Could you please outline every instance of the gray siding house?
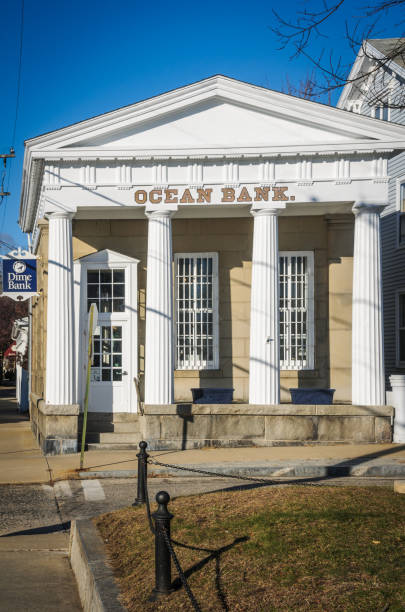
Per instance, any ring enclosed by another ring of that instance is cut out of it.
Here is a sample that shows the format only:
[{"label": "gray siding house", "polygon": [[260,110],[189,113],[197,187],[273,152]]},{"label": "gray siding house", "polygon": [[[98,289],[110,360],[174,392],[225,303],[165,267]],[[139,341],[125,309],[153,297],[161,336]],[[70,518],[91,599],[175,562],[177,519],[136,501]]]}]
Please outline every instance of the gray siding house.
[{"label": "gray siding house", "polygon": [[[405,151],[388,159],[389,194],[388,203],[381,215],[384,327],[384,348],[387,391],[387,403],[392,403],[396,409],[396,431],[394,431],[394,441],[405,442],[405,238]],[[375,39],[364,41],[337,105],[337,107],[384,121],[405,125],[405,38],[391,38],[389,39]]]}]

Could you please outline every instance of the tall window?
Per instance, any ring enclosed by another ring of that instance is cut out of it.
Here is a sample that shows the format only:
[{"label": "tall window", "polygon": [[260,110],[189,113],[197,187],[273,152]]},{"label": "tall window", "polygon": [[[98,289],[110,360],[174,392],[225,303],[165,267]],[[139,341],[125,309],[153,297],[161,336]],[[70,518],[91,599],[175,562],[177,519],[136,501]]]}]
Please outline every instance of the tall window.
[{"label": "tall window", "polygon": [[190,369],[213,369],[218,368],[219,359],[218,342],[218,258],[216,253],[199,253],[195,254],[175,254],[176,294],[176,368],[181,370]]},{"label": "tall window", "polygon": [[375,118],[386,121],[389,121],[389,105],[387,104],[382,104],[384,105],[379,105],[375,107]]},{"label": "tall window", "polygon": [[397,361],[399,366],[405,366],[405,290],[404,290],[397,293]]},{"label": "tall window", "polygon": [[399,186],[399,207],[400,213],[399,211],[398,226],[398,241],[400,246],[405,245],[405,182],[402,182]]},{"label": "tall window", "polygon": [[291,370],[312,369],[314,365],[314,318],[313,295],[313,252],[281,252],[279,260],[280,288],[280,369]]}]

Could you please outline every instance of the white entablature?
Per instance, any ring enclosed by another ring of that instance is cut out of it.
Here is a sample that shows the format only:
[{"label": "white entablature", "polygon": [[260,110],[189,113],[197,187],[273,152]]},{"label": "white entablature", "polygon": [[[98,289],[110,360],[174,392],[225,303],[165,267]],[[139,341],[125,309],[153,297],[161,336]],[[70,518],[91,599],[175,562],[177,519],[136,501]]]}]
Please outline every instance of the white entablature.
[{"label": "white entablature", "polygon": [[386,200],[387,160],[394,151],[404,148],[405,127],[389,124],[237,81],[221,76],[217,76],[27,141],[26,147],[20,221],[25,231],[32,231],[36,219],[53,210],[68,210],[74,212],[80,208],[103,207],[134,207],[136,190],[197,188],[202,187],[212,189],[212,204],[221,204],[221,188],[288,186],[294,202],[351,202],[359,199]]}]

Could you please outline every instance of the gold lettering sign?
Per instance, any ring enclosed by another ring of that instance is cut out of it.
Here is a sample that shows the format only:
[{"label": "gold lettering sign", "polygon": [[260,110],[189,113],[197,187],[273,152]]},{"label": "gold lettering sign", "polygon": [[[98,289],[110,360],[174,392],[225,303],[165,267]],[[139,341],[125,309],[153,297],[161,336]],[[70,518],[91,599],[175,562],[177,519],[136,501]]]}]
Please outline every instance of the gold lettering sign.
[{"label": "gold lettering sign", "polygon": [[[137,204],[146,204],[148,200],[152,204],[206,204],[216,203],[212,201],[213,188],[195,188],[195,190],[190,188],[181,189],[173,188],[167,188],[165,189],[152,189],[148,191],[141,189],[135,191],[134,198]],[[237,188],[227,187],[220,188],[220,197],[217,203],[239,203],[266,202],[295,201],[295,195],[288,196],[288,186],[271,186],[258,187],[250,185],[243,185]]]}]

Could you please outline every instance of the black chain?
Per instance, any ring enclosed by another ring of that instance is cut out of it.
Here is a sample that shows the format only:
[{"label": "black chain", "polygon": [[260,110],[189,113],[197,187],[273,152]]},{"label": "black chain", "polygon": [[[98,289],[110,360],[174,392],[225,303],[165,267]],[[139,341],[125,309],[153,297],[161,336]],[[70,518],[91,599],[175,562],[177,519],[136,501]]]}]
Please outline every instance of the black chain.
[{"label": "black chain", "polygon": [[[163,463],[149,457],[148,458],[148,463],[153,464],[164,467],[172,468],[178,470],[202,474],[205,475],[218,477],[225,478],[230,478],[238,480],[242,480],[264,484],[275,485],[279,485],[280,481],[269,479],[230,474],[227,474],[215,472],[188,467],[172,464]],[[283,481],[283,484],[294,484],[299,481],[301,484],[310,485],[314,486],[314,483],[303,482],[299,480],[292,481]]]},{"label": "black chain", "polygon": [[[230,474],[226,474],[171,464],[163,463],[149,456],[146,461],[142,459],[142,465],[144,480],[144,486],[147,516],[150,529],[153,535],[156,535],[156,530],[153,524],[150,508],[147,481],[147,476],[146,463],[168,468],[222,478],[229,478],[246,481],[272,485],[280,484],[280,481],[269,479],[245,476]],[[193,607],[196,612],[202,612],[201,608],[192,592],[173,547],[175,545],[192,550],[206,552],[215,555],[217,551],[211,549],[198,547],[181,543],[171,539],[166,530],[162,528],[162,533],[169,551],[172,557],[181,581]],[[292,484],[298,480],[285,482],[284,480],[284,484]],[[301,484],[313,485],[315,484],[306,482]]]},{"label": "black chain", "polygon": [[[200,607],[192,592],[187,580],[182,569],[172,545],[171,541],[167,532],[163,527],[161,531],[164,537],[166,544],[175,564],[178,573],[182,583],[195,611],[198,612],[202,612]],[[147,480],[146,460],[142,459],[142,464],[145,501],[147,516],[150,530],[155,537],[156,535],[156,530],[152,518],[150,508]],[[185,548],[189,548],[193,550],[205,550],[203,549],[199,549],[190,546],[184,545]],[[178,542],[172,542],[180,545]],[[208,552],[214,552],[212,551],[207,551]]]},{"label": "black chain", "polygon": [[173,559],[177,571],[181,581],[193,607],[196,612],[203,612],[195,597],[189,585],[186,577],[181,567],[180,563],[174,550],[172,544],[171,540],[168,533],[167,533],[166,529],[162,528],[161,532],[164,537],[167,547]]}]

